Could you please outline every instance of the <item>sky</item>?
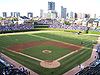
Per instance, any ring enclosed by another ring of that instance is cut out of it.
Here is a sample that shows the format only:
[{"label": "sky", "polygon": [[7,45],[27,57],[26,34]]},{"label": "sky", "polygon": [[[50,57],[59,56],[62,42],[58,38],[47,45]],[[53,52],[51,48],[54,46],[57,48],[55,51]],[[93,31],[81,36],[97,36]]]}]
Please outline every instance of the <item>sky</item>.
[{"label": "sky", "polygon": [[48,1],[52,1],[55,2],[55,6],[56,6],[55,8],[58,13],[60,13],[61,9],[61,6],[65,7],[65,9],[66,7],[68,12],[69,12],[71,11],[79,13],[87,13],[100,15],[100,9],[99,11],[100,4],[100,0],[0,0],[0,13],[5,12],[9,12],[7,13],[14,12],[21,12],[21,15],[26,15],[27,12],[33,12],[33,15],[36,16],[40,16],[40,9],[42,9],[46,11],[47,9],[48,11]]}]

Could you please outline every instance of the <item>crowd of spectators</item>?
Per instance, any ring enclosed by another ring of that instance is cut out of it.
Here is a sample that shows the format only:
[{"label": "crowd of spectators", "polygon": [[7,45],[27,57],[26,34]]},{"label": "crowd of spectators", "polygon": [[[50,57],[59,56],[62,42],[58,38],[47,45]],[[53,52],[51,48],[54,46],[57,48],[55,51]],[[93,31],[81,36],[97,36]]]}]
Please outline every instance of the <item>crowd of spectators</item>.
[{"label": "crowd of spectators", "polygon": [[53,24],[53,21],[55,20],[47,19],[43,19],[36,21],[38,25],[39,24],[48,25],[49,24]]},{"label": "crowd of spectators", "polygon": [[[49,28],[59,28],[69,30],[79,30],[83,31],[88,29],[88,27],[86,26],[79,25],[72,23],[74,24],[68,25],[67,25],[63,23],[59,22],[56,20],[54,21],[53,22],[53,23],[49,25]],[[94,29],[93,27],[89,27],[89,30],[91,30],[95,31],[100,32],[100,28],[96,28]]]},{"label": "crowd of spectators", "polygon": [[9,67],[5,67],[1,69],[0,70],[0,75],[30,75],[30,73],[26,70],[24,69],[22,72],[20,69],[11,67],[10,65]]},{"label": "crowd of spectators", "polygon": [[[8,25],[4,25],[2,26],[1,24],[0,29],[1,33],[3,31],[7,31],[20,30],[28,30],[33,29],[35,25],[48,25],[49,28],[59,28],[67,30],[81,30],[82,31],[87,30],[88,27],[87,26],[77,25],[75,24],[67,25],[58,21],[54,19],[55,20],[49,19],[42,19],[37,21],[36,22],[35,20],[34,25],[24,24],[20,24]],[[90,30],[92,30],[100,32],[100,28],[95,28],[94,30],[91,26]]]},{"label": "crowd of spectators", "polygon": [[87,67],[83,69],[74,75],[100,75],[100,60],[98,59],[94,61],[93,61],[90,66]]},{"label": "crowd of spectators", "polygon": [[0,65],[3,65],[1,66],[0,67],[0,75],[30,75],[30,70],[29,72],[26,68],[19,66],[19,68],[17,68],[13,65],[8,63],[8,62],[1,58],[0,59]]},{"label": "crowd of spectators", "polygon": [[20,25],[16,24],[14,25],[8,25],[0,26],[0,30],[1,32],[3,31],[7,31],[20,30],[28,30],[33,28],[33,25],[29,25],[19,24]]},{"label": "crowd of spectators", "polygon": [[52,25],[51,23],[49,26],[49,28],[59,28],[69,30],[83,30],[81,31],[86,30],[87,30],[87,26],[77,25],[75,24],[67,25],[56,20],[54,20]]},{"label": "crowd of spectators", "polygon": [[57,24],[58,23],[50,25],[49,24],[49,28],[60,28],[68,30],[83,30],[81,31],[86,30],[87,30],[87,26],[77,25],[67,25],[59,23]]},{"label": "crowd of spectators", "polygon": [[77,73],[74,75],[100,75],[100,44],[97,44],[96,47],[97,50],[95,51],[99,54],[98,55],[94,57],[96,58],[92,63],[91,61],[90,65],[83,69],[82,69]]},{"label": "crowd of spectators", "polygon": [[[57,21],[55,18],[54,20],[50,19],[44,19],[36,21],[36,25],[48,25],[50,29],[51,28],[59,28],[69,30],[81,30],[82,31],[87,30],[88,27],[86,26],[78,25],[74,24],[68,25],[65,24],[60,22],[61,21]],[[91,27],[88,29],[98,31],[100,32],[100,27],[99,29],[97,28],[93,29],[95,28]]]},{"label": "crowd of spectators", "polygon": [[93,31],[100,32],[100,28],[96,28],[94,29],[93,30]]}]

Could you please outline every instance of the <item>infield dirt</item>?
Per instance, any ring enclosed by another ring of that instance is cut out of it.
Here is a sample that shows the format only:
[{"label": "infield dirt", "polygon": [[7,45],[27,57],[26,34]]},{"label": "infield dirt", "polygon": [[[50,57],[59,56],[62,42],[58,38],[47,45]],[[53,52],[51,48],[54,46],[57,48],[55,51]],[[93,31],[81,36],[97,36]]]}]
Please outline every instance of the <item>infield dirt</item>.
[{"label": "infield dirt", "polygon": [[35,42],[30,42],[18,44],[12,45],[7,48],[9,51],[9,49],[15,51],[19,52],[24,49],[37,46],[43,45],[47,45],[56,46],[61,48],[65,48],[69,49],[73,51],[78,50],[82,47],[81,46],[69,44],[65,43],[67,44],[61,42],[51,41],[33,41]]}]

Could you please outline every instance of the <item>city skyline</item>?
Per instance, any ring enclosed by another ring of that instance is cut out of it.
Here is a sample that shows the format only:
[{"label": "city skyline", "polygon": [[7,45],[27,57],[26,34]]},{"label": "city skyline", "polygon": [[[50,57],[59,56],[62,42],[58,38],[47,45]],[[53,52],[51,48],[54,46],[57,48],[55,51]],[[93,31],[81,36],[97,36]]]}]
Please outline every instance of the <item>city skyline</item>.
[{"label": "city skyline", "polygon": [[[48,10],[48,2],[49,2],[51,1],[49,0],[41,0],[43,1],[39,0],[23,0],[25,1],[17,0],[0,0],[0,15],[2,14],[1,12],[9,12],[7,13],[12,12],[21,12],[22,15],[27,15],[27,12],[33,12],[33,16],[39,16],[40,14],[40,9],[47,10]],[[68,12],[70,12],[70,11],[83,13],[96,14],[99,16],[100,14],[99,15],[100,11],[99,12],[98,8],[100,5],[99,6],[100,1],[98,0],[65,0],[67,1],[63,0],[62,1],[56,0],[50,0],[53,2],[55,2],[55,9],[60,15],[61,8],[60,10],[61,6],[65,6],[63,7],[67,8]]]}]

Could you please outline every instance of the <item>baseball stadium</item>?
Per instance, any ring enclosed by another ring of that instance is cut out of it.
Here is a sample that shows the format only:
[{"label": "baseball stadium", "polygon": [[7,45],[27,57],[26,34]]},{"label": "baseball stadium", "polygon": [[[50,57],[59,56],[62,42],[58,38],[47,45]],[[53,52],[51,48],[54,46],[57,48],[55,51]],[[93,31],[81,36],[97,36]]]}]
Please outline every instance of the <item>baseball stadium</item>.
[{"label": "baseball stadium", "polygon": [[[44,25],[37,27],[38,25],[35,27],[35,25],[30,26],[28,25],[20,25],[15,28],[16,26],[6,27],[8,26],[1,26],[0,28],[1,32],[0,37],[0,53],[1,51],[0,58],[1,56],[0,64],[0,68],[5,68],[6,65],[6,68],[8,64],[4,63],[4,61],[14,66],[20,67],[19,66],[19,65],[14,64],[15,61],[15,63],[21,64],[21,66],[23,66],[34,72],[35,73],[31,73],[30,75],[75,75],[88,75],[88,71],[86,69],[86,71],[84,70],[85,68],[90,67],[91,64],[93,66],[96,61],[97,63],[97,59],[99,60],[99,56],[93,53],[94,48],[96,49],[100,45],[96,46],[99,40],[98,37],[99,37],[98,32],[91,29],[90,29],[88,33],[86,33],[88,28],[86,27],[88,26],[70,25],[71,26],[63,25],[62,24],[57,26],[57,22],[56,24],[54,24],[46,26]],[[83,63],[85,62],[89,62],[82,66],[84,66],[84,69],[82,68],[77,68],[80,67],[80,64],[85,64]],[[99,69],[97,70],[99,71],[94,70],[97,72],[93,72],[95,75],[100,74]],[[13,62],[11,61],[6,58],[7,57],[14,61],[14,62]],[[10,73],[6,75],[16,75],[16,74],[12,74]],[[98,33],[96,34],[92,34],[92,32]],[[91,55],[93,57],[90,62]],[[76,69],[74,73],[73,69]],[[27,74],[24,74],[25,75],[29,75],[27,72]],[[47,27],[48,28],[43,28],[43,27]],[[23,75],[23,74],[18,74],[19,75]],[[97,53],[96,51],[95,49],[95,53]],[[93,58],[96,56],[97,58]],[[99,65],[98,63],[96,66]],[[91,67],[94,68],[96,67]],[[81,70],[79,69],[83,69]],[[1,71],[2,73],[2,70]],[[87,71],[87,74],[86,73]]]}]

